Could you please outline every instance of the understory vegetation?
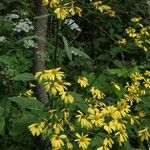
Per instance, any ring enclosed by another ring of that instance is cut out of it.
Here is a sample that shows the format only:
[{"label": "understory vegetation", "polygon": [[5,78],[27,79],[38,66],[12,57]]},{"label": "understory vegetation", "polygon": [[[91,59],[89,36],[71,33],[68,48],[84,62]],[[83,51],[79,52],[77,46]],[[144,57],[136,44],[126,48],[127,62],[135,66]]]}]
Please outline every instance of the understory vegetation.
[{"label": "understory vegetation", "polygon": [[144,0],[92,0],[86,1],[74,0],[2,0],[0,2],[0,149],[4,150],[93,150],[150,150],[150,1]]}]

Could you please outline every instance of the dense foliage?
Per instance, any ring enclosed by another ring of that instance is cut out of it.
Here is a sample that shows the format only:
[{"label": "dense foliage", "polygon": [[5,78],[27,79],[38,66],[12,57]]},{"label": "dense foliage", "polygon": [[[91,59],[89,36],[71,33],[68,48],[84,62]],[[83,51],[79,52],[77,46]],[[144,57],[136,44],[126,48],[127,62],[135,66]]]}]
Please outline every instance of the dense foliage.
[{"label": "dense foliage", "polygon": [[0,148],[6,150],[30,150],[34,149],[38,150],[70,150],[74,149],[103,150],[126,150],[133,149],[146,150],[150,148],[150,127],[149,123],[150,119],[150,17],[150,2],[145,0],[124,0],[82,1],[40,0],[1,0],[0,5],[0,109]]}]

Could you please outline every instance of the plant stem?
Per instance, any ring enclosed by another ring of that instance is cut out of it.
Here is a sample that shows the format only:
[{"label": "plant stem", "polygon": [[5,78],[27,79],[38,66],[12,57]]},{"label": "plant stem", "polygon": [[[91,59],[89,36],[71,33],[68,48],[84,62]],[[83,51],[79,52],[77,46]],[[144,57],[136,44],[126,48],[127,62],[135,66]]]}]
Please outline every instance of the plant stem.
[{"label": "plant stem", "polygon": [[58,33],[59,33],[60,22],[58,20],[56,30],[55,43],[54,57],[54,58],[53,62],[54,60],[53,66],[54,64],[54,69],[57,65],[57,53],[58,47],[59,37]]}]

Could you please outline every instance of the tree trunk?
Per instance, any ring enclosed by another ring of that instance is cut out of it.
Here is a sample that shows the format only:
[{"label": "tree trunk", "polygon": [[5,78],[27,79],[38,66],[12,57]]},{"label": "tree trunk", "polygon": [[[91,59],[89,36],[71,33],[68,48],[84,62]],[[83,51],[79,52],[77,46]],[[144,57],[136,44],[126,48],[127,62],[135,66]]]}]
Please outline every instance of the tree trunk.
[{"label": "tree trunk", "polygon": [[[47,17],[48,12],[45,6],[42,6],[42,1],[40,0],[35,0],[35,6],[36,16],[38,17],[35,24],[36,34],[36,35],[39,39],[36,40],[38,47],[39,48],[35,49],[34,56],[34,72],[37,72],[45,69],[45,59],[46,41],[47,27],[48,19],[48,15]],[[48,101],[48,96],[43,86],[42,85],[36,84],[36,94],[38,99],[42,102],[46,104]]]}]

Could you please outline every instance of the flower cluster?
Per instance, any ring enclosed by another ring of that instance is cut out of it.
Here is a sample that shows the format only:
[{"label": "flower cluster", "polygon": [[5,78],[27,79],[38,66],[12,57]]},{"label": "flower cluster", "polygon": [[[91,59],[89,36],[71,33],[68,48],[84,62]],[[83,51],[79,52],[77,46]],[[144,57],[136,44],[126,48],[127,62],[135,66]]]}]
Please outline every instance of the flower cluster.
[{"label": "flower cluster", "polygon": [[[82,103],[85,102],[87,108],[80,108],[83,106],[77,107],[73,102],[76,101],[80,104],[79,97],[74,97],[70,94],[69,94],[67,85],[71,85],[71,84],[63,80],[65,76],[64,72],[60,71],[60,68],[56,68],[42,71],[36,73],[35,77],[40,83],[44,85],[47,92],[49,92],[55,96],[56,106],[54,105],[49,111],[49,116],[45,118],[40,122],[35,123],[29,126],[29,129],[33,136],[38,136],[42,134],[43,136],[48,137],[50,142],[53,149],[76,149],[78,145],[78,147],[84,150],[89,149],[104,150],[108,150],[113,149],[115,143],[119,145],[117,146],[122,146],[129,138],[130,131],[130,127],[135,128],[136,131],[134,136],[140,141],[148,141],[150,137],[149,126],[136,126],[142,124],[142,122],[146,117],[146,113],[140,109],[135,115],[133,108],[137,105],[142,102],[142,97],[146,95],[150,88],[150,71],[146,71],[142,74],[137,72],[131,74],[131,81],[127,83],[124,90],[125,90],[123,97],[119,98],[116,103],[110,104],[107,100],[107,96],[99,89],[93,86],[91,87],[87,78],[79,75],[77,82],[83,90],[86,90],[86,96],[82,95],[83,99]],[[73,103],[69,105],[61,105],[60,101],[57,101],[58,97],[65,103]],[[93,148],[92,144],[96,138],[101,138],[100,142],[96,142]],[[113,82],[113,84],[119,92],[122,90],[119,86]]]},{"label": "flower cluster", "polygon": [[19,19],[20,16],[17,14],[12,14],[14,13],[10,14],[7,14],[6,19],[10,20],[10,21],[14,19]]},{"label": "flower cluster", "polygon": [[29,19],[25,18],[27,19],[19,19],[21,20],[17,23],[14,23],[14,26],[13,31],[18,32],[18,33],[23,31],[27,33],[28,31],[29,33],[29,31],[34,29],[34,27],[32,23]]},{"label": "flower cluster", "polygon": [[74,20],[70,19],[66,19],[64,22],[64,24],[68,25],[69,26],[71,30],[76,30],[80,32],[81,32],[81,30],[78,24],[77,23],[76,24]]},{"label": "flower cluster", "polygon": [[28,39],[29,40],[24,40],[24,44],[23,45],[26,49],[33,48],[38,48],[37,43],[34,42],[34,40]]},{"label": "flower cluster", "polygon": [[[72,16],[77,15],[81,17],[82,9],[79,7],[75,5],[75,1],[72,1],[69,3],[70,2],[64,3],[64,1],[56,0],[43,0],[43,5],[44,5],[48,6],[47,5],[52,8],[54,9],[54,13],[55,13],[58,19],[63,20],[67,17],[70,16]],[[93,6],[97,8],[95,9],[98,9],[102,14],[103,12],[109,15],[110,16],[115,16],[115,12],[110,9],[112,8],[106,5],[102,5],[102,2],[100,1],[96,2],[91,2]]]},{"label": "flower cluster", "polygon": [[5,42],[6,41],[6,37],[2,36],[0,36],[0,42]]},{"label": "flower cluster", "polygon": [[96,1],[92,2],[92,3],[96,9],[100,11],[101,13],[105,13],[109,15],[110,17],[114,17],[115,16],[115,12],[111,9],[111,7],[107,5],[103,5],[102,1]]},{"label": "flower cluster", "polygon": [[74,2],[69,3],[65,3],[59,0],[43,0],[43,5],[47,5],[54,9],[54,13],[55,13],[58,19],[63,20],[69,15],[73,16],[76,15],[81,16],[82,9],[80,7],[76,6],[75,6]]},{"label": "flower cluster", "polygon": [[128,27],[125,31],[126,33],[131,39],[135,44],[138,47],[142,49],[146,52],[149,50],[150,44],[150,26],[144,26],[141,22],[142,18],[140,17],[134,17],[136,18],[132,18],[131,21],[132,27]]},{"label": "flower cluster", "polygon": [[73,97],[68,90],[67,86],[68,86],[72,85],[68,82],[66,82],[62,79],[64,78],[64,73],[60,71],[60,68],[53,68],[55,69],[46,70],[39,72],[36,73],[35,77],[38,78],[39,82],[40,82],[44,85],[45,89],[47,92],[51,92],[54,95],[58,94],[59,95],[60,95],[62,101],[64,101],[66,103],[70,103],[74,102],[74,98]]}]

